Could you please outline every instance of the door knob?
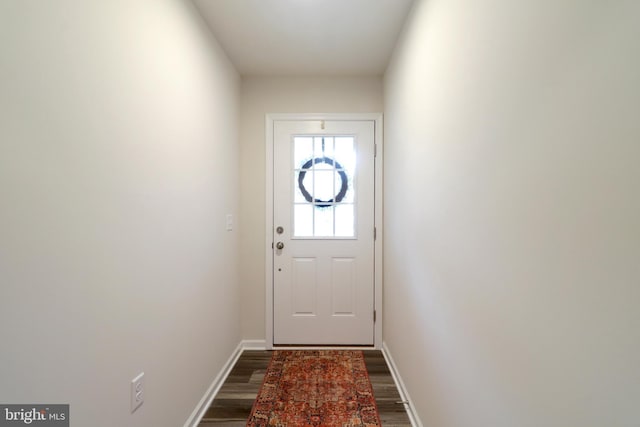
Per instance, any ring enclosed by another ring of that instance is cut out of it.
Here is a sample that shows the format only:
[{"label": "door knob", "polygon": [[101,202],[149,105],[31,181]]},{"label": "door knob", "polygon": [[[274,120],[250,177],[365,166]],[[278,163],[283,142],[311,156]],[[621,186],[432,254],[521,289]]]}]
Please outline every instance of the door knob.
[{"label": "door knob", "polygon": [[276,243],[276,247],[278,250],[282,250],[284,247],[284,243],[282,242],[278,242]]}]

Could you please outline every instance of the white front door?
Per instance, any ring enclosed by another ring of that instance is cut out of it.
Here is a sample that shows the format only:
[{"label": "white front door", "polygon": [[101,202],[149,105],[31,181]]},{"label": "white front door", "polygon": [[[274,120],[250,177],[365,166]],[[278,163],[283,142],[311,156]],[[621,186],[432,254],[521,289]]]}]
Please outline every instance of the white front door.
[{"label": "white front door", "polygon": [[273,251],[273,336],[275,345],[374,345],[374,254],[375,160],[374,121],[276,120],[274,124]]}]

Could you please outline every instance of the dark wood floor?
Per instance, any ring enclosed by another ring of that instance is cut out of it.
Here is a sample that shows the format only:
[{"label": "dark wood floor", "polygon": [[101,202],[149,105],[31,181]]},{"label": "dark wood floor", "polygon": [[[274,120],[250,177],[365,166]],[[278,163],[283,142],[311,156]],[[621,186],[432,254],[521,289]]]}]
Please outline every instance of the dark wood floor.
[{"label": "dark wood floor", "polygon": [[[264,377],[271,355],[271,351],[244,351],[201,421],[199,427],[225,426],[234,427],[245,426],[253,405],[263,381]],[[385,360],[381,352],[372,350],[364,350],[365,361],[372,385],[381,420],[384,427],[410,427],[411,425],[403,404],[399,403],[401,399]]]}]

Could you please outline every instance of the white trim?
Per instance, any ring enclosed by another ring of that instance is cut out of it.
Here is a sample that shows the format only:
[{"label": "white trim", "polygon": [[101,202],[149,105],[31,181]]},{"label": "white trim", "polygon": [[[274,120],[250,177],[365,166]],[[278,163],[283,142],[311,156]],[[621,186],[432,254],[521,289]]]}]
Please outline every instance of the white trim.
[{"label": "white trim", "polygon": [[267,348],[266,341],[264,340],[243,340],[241,344],[242,346],[243,351],[250,350],[266,350]]},{"label": "white trim", "polygon": [[[242,340],[233,352],[204,395],[191,415],[184,424],[184,427],[197,427],[204,415],[240,357],[245,350],[263,350],[267,349],[267,342],[264,340]],[[413,403],[400,376],[396,365],[392,357],[386,342],[383,342],[381,351],[386,361],[399,393],[402,401],[406,401],[405,407],[412,426],[415,427],[424,427],[415,410]],[[277,347],[278,350],[292,349],[299,350],[309,349],[314,350],[320,349],[357,350],[368,349],[361,347]]]},{"label": "white trim", "polygon": [[273,348],[273,246],[273,228],[274,218],[273,191],[274,153],[274,122],[278,115],[273,115],[267,114],[265,118],[266,140],[265,148],[266,166],[265,184],[266,186],[266,198],[265,202],[266,210],[265,218],[266,222],[265,257],[266,262],[265,267],[265,289],[266,301],[265,318],[266,332],[265,338],[267,349]]},{"label": "white trim", "polygon": [[374,222],[376,229],[376,238],[374,242],[374,281],[375,285],[374,292],[374,308],[376,311],[376,321],[374,331],[374,345],[376,349],[382,349],[383,343],[382,327],[383,321],[383,305],[382,301],[383,295],[383,224],[383,158],[384,154],[383,133],[383,115],[378,113],[375,117],[375,130],[374,141],[376,145],[375,170],[375,195]]},{"label": "white trim", "polygon": [[399,373],[396,365],[392,357],[386,342],[384,342],[382,346],[382,352],[389,368],[399,393],[402,401],[407,403],[404,404],[412,426],[415,427],[424,427],[416,411],[412,401]]},{"label": "white trim", "polygon": [[362,351],[371,350],[377,350],[372,346],[323,346],[325,345],[319,346],[283,346],[277,345],[272,348],[274,350],[364,350]]},{"label": "white trim", "polygon": [[207,410],[210,406],[238,360],[244,351],[249,350],[266,350],[266,344],[265,340],[242,340],[238,345],[222,369],[215,378],[210,386],[183,427],[197,427]]},{"label": "white trim", "polygon": [[240,342],[227,361],[219,373],[218,373],[192,413],[185,423],[183,427],[197,427],[205,413],[213,401],[232,369],[244,350],[243,346],[243,342]]},{"label": "white trim", "polygon": [[268,120],[274,121],[278,120],[295,121],[323,120],[330,121],[365,121],[369,120],[374,121],[382,119],[382,113],[268,113],[266,116]]},{"label": "white trim", "polygon": [[272,247],[274,210],[273,201],[273,175],[274,121],[278,120],[299,121],[316,120],[339,121],[374,121],[375,130],[374,135],[374,142],[377,147],[377,154],[375,160],[375,196],[374,221],[377,232],[377,237],[374,243],[374,267],[375,271],[374,280],[374,307],[377,317],[374,326],[374,349],[382,349],[382,321],[383,313],[382,309],[383,251],[383,162],[383,117],[381,113],[311,113],[307,114],[289,113],[265,114],[265,138],[266,176],[265,174],[266,196],[265,204],[266,209],[265,270],[265,284],[266,306],[265,312],[266,348],[273,349],[273,251]]}]

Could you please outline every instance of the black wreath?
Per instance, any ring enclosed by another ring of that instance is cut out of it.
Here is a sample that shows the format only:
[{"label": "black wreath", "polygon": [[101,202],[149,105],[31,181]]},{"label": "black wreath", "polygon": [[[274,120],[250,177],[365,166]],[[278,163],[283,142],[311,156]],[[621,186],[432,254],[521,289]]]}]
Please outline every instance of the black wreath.
[{"label": "black wreath", "polygon": [[[306,162],[301,168],[301,170],[298,176],[298,185],[306,201],[315,204],[315,206],[323,208],[332,206],[333,203],[338,203],[342,201],[346,194],[348,189],[348,179],[346,174],[339,163],[333,159],[328,157],[323,157],[319,158],[313,158]],[[335,167],[341,179],[341,188],[337,195],[335,195],[333,199],[328,200],[314,199],[305,187],[303,182],[307,172],[313,164],[317,164],[319,163],[325,163]]]}]

